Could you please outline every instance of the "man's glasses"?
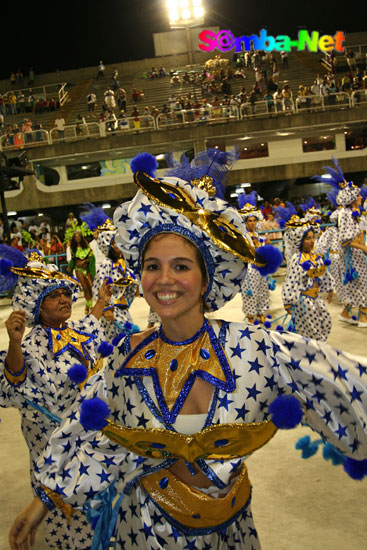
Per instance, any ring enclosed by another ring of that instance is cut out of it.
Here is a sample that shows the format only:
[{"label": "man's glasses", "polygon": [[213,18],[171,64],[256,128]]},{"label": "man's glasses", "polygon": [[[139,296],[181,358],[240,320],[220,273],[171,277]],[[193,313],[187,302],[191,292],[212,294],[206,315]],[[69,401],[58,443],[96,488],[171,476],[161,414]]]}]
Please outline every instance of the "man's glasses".
[{"label": "man's glasses", "polygon": [[71,298],[72,294],[69,290],[65,289],[60,289],[52,291],[44,297],[45,300],[54,301],[58,300],[62,297]]}]

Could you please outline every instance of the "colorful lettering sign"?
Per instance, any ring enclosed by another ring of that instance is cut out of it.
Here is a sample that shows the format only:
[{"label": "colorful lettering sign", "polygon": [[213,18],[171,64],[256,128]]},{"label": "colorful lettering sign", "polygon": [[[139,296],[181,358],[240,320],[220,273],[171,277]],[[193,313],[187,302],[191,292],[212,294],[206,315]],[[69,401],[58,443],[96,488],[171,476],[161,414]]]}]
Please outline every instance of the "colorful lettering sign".
[{"label": "colorful lettering sign", "polygon": [[307,48],[308,52],[329,52],[334,49],[338,52],[344,52],[343,42],[346,40],[343,31],[337,31],[334,36],[328,35],[320,36],[319,31],[312,31],[311,33],[306,30],[299,31],[297,40],[292,40],[288,35],[279,35],[275,37],[268,35],[266,29],[261,29],[259,35],[255,35],[235,37],[231,31],[227,30],[223,30],[218,33],[207,29],[200,32],[199,37],[202,43],[198,44],[199,49],[206,52],[210,52],[216,49],[222,52],[227,52],[233,49],[237,52],[254,50],[273,51],[284,51],[288,52],[293,48],[297,48],[298,51],[303,51]]}]

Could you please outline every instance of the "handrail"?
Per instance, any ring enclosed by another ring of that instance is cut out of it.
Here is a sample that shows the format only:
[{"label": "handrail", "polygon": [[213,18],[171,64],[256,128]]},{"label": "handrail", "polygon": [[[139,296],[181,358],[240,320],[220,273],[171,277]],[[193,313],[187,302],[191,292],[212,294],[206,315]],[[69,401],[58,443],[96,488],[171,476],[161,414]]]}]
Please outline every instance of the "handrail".
[{"label": "handrail", "polygon": [[58,91],[59,103],[60,107],[62,107],[64,103],[65,103],[67,99],[69,94],[66,90],[67,83],[63,83]]},{"label": "handrail", "polygon": [[315,111],[322,111],[334,109],[338,109],[343,107],[347,108],[351,108],[351,104],[350,95],[346,92],[341,91],[339,92],[331,93],[326,96],[313,94],[314,95],[310,95],[297,97],[295,102],[296,106],[296,112],[298,113],[308,111],[306,112]]},{"label": "handrail", "polygon": [[361,90],[354,90],[351,94],[350,100],[352,108],[353,107],[355,107],[363,103],[367,103],[367,90],[363,89],[359,89]]},{"label": "handrail", "polygon": [[5,92],[0,95],[6,96],[14,92],[16,96],[20,92],[25,93],[25,92],[29,95],[31,94],[35,96],[43,96],[43,98],[52,97],[56,96],[60,98],[59,91],[66,88],[67,84],[66,82],[51,84],[39,86],[30,86],[26,88],[18,89],[12,89]]},{"label": "handrail", "polygon": [[67,125],[64,127],[63,134],[59,134],[57,127],[53,127],[49,132],[50,144],[59,143],[68,141],[72,141],[89,138],[90,137],[99,137],[101,136],[99,123],[95,122]]},{"label": "handrail", "polygon": [[49,132],[43,129],[37,129],[30,132],[19,132],[8,134],[2,135],[0,138],[0,151],[22,149],[37,146],[43,145],[51,143],[49,136]]}]

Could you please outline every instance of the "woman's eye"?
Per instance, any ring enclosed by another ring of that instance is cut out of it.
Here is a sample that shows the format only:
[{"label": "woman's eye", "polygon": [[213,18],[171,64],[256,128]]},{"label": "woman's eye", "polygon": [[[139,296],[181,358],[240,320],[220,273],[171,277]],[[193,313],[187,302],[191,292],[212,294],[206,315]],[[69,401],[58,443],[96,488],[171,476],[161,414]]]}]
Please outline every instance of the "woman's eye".
[{"label": "woman's eye", "polygon": [[149,264],[145,266],[144,265],[144,269],[148,271],[153,271],[158,269],[158,268],[157,264]]},{"label": "woman's eye", "polygon": [[175,266],[175,269],[179,271],[183,271],[188,270],[188,266],[184,264],[179,264]]}]

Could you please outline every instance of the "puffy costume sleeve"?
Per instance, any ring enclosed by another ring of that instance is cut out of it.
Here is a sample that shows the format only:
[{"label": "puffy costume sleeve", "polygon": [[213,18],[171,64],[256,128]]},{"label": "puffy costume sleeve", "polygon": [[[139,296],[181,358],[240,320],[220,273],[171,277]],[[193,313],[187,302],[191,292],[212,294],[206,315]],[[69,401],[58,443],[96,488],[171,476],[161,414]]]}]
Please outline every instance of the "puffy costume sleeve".
[{"label": "puffy costume sleeve", "polygon": [[303,270],[299,263],[299,254],[297,253],[292,256],[288,269],[287,273],[287,277],[283,284],[282,291],[282,298],[284,306],[296,304],[299,301],[301,289],[301,278],[303,274]]},{"label": "puffy costume sleeve", "polygon": [[293,395],[300,401],[303,411],[303,422],[309,426],[346,455],[358,460],[367,459],[367,360],[335,349],[324,343],[310,339],[306,339],[296,334],[286,333],[282,334],[274,331],[270,333],[272,345],[272,358],[274,371],[277,375],[280,392]]},{"label": "puffy costume sleeve", "polygon": [[361,232],[361,228],[358,222],[352,218],[352,209],[344,208],[341,212],[339,216],[339,238],[341,246],[346,246],[358,236]]},{"label": "puffy costume sleeve", "polygon": [[331,275],[329,271],[327,269],[321,278],[320,283],[320,292],[326,292],[328,293],[334,290],[335,284]]},{"label": "puffy costume sleeve", "polygon": [[315,246],[315,252],[320,255],[322,256],[326,256],[331,247],[332,234],[329,228],[324,231],[316,241]]}]

